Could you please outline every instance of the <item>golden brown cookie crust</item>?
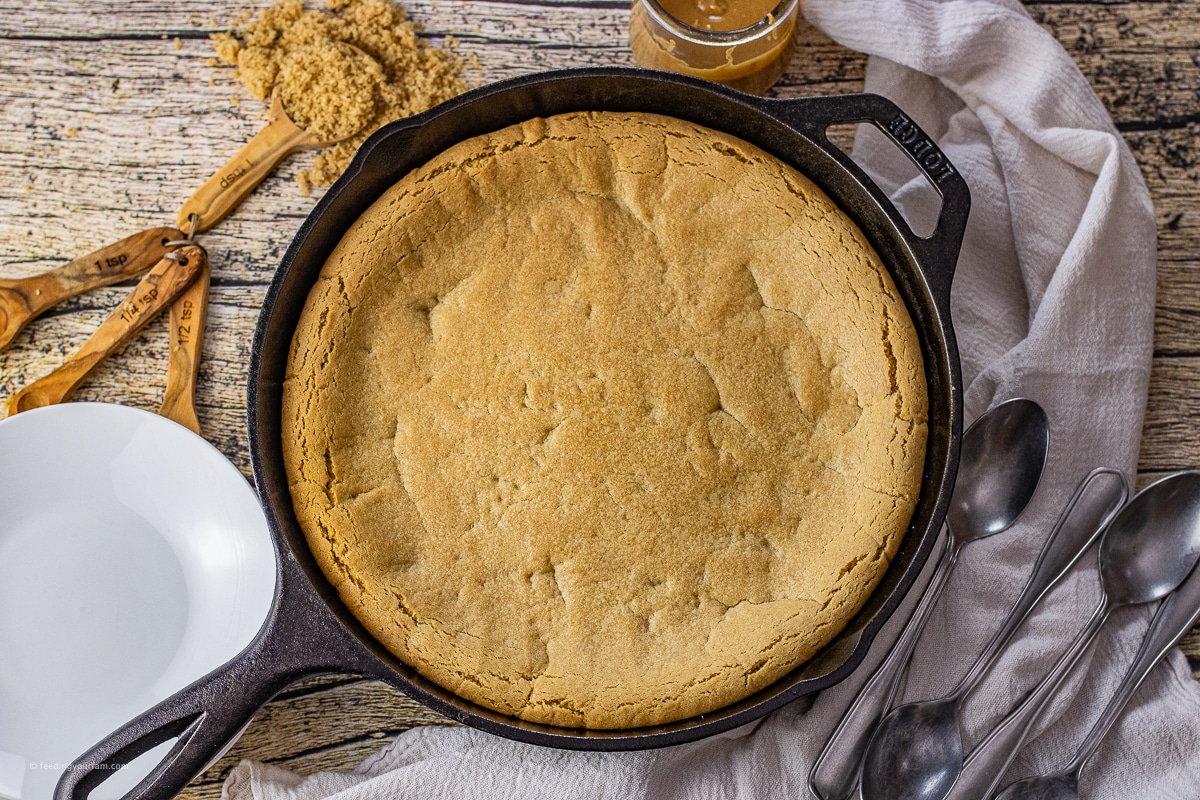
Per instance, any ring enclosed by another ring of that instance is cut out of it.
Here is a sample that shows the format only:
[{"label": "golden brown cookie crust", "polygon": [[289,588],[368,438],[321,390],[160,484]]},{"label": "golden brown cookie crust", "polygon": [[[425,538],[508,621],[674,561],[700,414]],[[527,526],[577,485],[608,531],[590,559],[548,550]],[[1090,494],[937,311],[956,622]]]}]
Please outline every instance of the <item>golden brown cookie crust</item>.
[{"label": "golden brown cookie crust", "polygon": [[768,685],[817,652],[855,615],[884,572],[911,518],[923,470],[927,414],[926,383],[916,332],[889,274],[856,226],[809,179],[744,141],[676,119],[645,114],[575,113],[523,123],[452,147],[392,187],[354,224],[325,264],[295,332],[284,390],[283,443],[295,511],[319,564],[354,615],[400,659],[467,700],[534,722],[594,728],[626,728],[674,721],[722,707]]}]

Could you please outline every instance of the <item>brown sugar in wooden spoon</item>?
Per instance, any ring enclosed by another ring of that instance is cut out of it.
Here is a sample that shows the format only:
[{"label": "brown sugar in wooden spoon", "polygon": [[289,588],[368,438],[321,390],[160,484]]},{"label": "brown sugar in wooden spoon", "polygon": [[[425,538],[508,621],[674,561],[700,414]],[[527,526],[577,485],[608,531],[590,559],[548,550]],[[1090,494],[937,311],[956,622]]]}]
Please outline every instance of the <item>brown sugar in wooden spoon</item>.
[{"label": "brown sugar in wooden spoon", "polygon": [[182,239],[183,235],[179,230],[168,227],[157,227],[140,232],[74,260],[51,271],[20,279],[0,279],[0,349],[5,348],[29,321],[61,301],[90,290],[114,284],[137,276],[147,271],[173,248],[166,243]]},{"label": "brown sugar in wooden spoon", "polygon": [[[306,53],[325,56],[324,64],[301,67],[298,62],[290,71],[296,78],[277,83],[272,93],[267,126],[254,137],[229,162],[190,197],[178,213],[178,224],[193,234],[210,229],[232,211],[288,155],[298,150],[324,147],[352,136],[368,123],[371,109],[351,109],[346,121],[334,126],[320,125],[322,137],[314,136],[291,120],[283,107],[286,93],[304,93],[356,59],[366,74],[379,69],[378,65],[358,48],[343,44],[340,53]],[[172,305],[167,389],[159,413],[199,434],[201,430],[193,402],[206,320],[210,273],[206,263],[197,280]]]},{"label": "brown sugar in wooden spoon", "polygon": [[206,266],[207,258],[204,250],[196,245],[188,245],[164,256],[99,327],[81,348],[50,374],[36,381],[9,398],[6,405],[8,415],[61,402],[108,356],[120,348],[142,329],[146,324],[184,292]]},{"label": "brown sugar in wooden spoon", "polygon": [[[335,47],[299,49],[272,93],[267,126],[248,142],[224,168],[210,178],[189,198],[177,215],[179,228],[188,231],[189,238],[214,226],[244,200],[284,157],[297,150],[327,146],[354,135],[369,123],[375,107],[369,87],[382,75],[380,66],[369,55],[351,45],[340,43]],[[0,279],[0,349],[4,348],[30,320],[64,299],[143,274],[184,238],[180,229],[164,227],[149,229],[79,258],[53,271],[23,279]],[[323,91],[328,96],[330,84],[359,90],[350,94],[367,98],[361,102],[341,100],[321,116],[305,105],[304,97]],[[295,124],[284,110],[284,99],[289,95],[295,98],[292,103],[304,112],[305,118],[321,135],[314,135]]]},{"label": "brown sugar in wooden spoon", "polygon": [[[351,137],[369,123],[374,111],[373,81],[383,76],[380,65],[355,46],[339,43],[331,47],[298,49],[282,72],[287,76],[274,87],[265,127],[185,202],[178,215],[179,226],[188,230],[188,240],[197,233],[208,230],[230,213],[286,156],[298,150],[323,147]],[[199,434],[194,398],[210,278],[206,255],[198,246],[188,245],[177,251],[179,267],[199,260],[201,268],[183,269],[191,275],[180,284],[172,277],[170,295],[158,292],[158,283],[171,273],[171,264],[162,262],[72,358],[52,374],[27,387],[7,402],[9,414],[62,401],[106,355],[122,345],[173,299],[168,387],[159,412]],[[76,260],[54,272],[21,281],[0,281],[0,348],[7,344],[26,322],[59,300],[139,274],[183,240],[182,232],[171,227],[148,230]],[[322,135],[314,135],[293,122],[284,110],[284,99],[289,93],[301,108],[305,97],[324,88],[328,98],[330,85],[346,87],[348,96],[337,99],[331,108],[304,108],[305,117]],[[146,304],[135,310],[126,306],[133,301]],[[136,316],[136,325],[122,331],[120,324],[131,323]],[[114,317],[134,315],[118,324]],[[93,261],[101,274],[90,274]]]},{"label": "brown sugar in wooden spoon", "polygon": [[268,124],[257,134],[224,166],[191,195],[179,212],[176,223],[183,229],[188,229],[191,215],[197,216],[194,232],[199,233],[210,229],[225,217],[260,184],[276,165],[293,152],[321,147],[329,143],[320,141],[293,123],[284,112],[279,90],[273,92],[267,118]]},{"label": "brown sugar in wooden spoon", "polygon": [[[297,150],[321,148],[349,138],[369,124],[374,114],[375,99],[371,93],[372,79],[382,80],[382,68],[368,54],[349,44],[339,43],[335,46],[313,46],[298,49],[281,67],[280,78],[272,91],[266,126],[249,141],[230,161],[193,193],[180,210],[177,219],[180,228],[198,233],[208,230],[219,222],[249,195],[284,158]],[[302,112],[298,122],[312,125],[312,133],[292,120],[285,109],[285,103]],[[329,97],[335,114],[310,102],[313,96]],[[334,89],[339,86],[347,87],[345,96],[335,97]]]}]

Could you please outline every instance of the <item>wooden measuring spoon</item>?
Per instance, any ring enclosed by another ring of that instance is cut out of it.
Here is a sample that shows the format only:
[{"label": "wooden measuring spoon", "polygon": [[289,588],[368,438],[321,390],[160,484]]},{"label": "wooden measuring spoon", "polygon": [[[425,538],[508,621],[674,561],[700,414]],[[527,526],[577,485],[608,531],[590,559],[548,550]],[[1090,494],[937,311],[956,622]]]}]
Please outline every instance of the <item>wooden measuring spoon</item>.
[{"label": "wooden measuring spoon", "polygon": [[198,276],[188,288],[172,305],[170,311],[170,339],[167,384],[159,414],[173,420],[201,436],[201,430],[194,403],[194,396],[207,314],[208,295],[210,280],[210,270],[205,259]]},{"label": "wooden measuring spoon", "polygon": [[[283,106],[281,84],[276,84],[272,92],[266,127],[258,133],[223,167],[192,194],[179,211],[176,224],[187,231],[195,214],[194,233],[206,231],[218,223],[249,195],[285,157],[299,150],[322,148],[352,137],[357,131],[330,140],[320,140],[297,125],[287,116]],[[371,58],[356,47],[345,45],[365,58]]]},{"label": "wooden measuring spoon", "polygon": [[[266,127],[257,134],[220,170],[205,182],[184,204],[177,216],[178,224],[192,235],[208,230],[218,223],[249,195],[284,158],[298,150],[324,147],[353,136],[357,131],[329,140],[319,139],[298,126],[288,116],[283,107],[282,84],[277,83],[272,92]],[[206,317],[210,274],[206,264],[201,276],[171,307],[171,337],[167,387],[159,413],[200,434],[200,428],[194,405],[194,394]],[[369,60],[370,56],[354,45],[342,44],[356,55]]]},{"label": "wooden measuring spoon", "polygon": [[8,345],[28,322],[58,302],[90,290],[106,286],[140,275],[152,267],[172,248],[165,246],[167,242],[183,239],[183,234],[179,230],[168,227],[156,227],[141,232],[73,260],[62,266],[44,273],[20,279],[0,279],[0,350]]},{"label": "wooden measuring spoon", "polygon": [[182,294],[207,264],[206,252],[197,245],[188,245],[164,256],[99,327],[81,348],[50,374],[36,381],[9,398],[6,405],[8,415],[61,402],[90,374],[101,361],[121,347],[142,329],[150,320]]}]

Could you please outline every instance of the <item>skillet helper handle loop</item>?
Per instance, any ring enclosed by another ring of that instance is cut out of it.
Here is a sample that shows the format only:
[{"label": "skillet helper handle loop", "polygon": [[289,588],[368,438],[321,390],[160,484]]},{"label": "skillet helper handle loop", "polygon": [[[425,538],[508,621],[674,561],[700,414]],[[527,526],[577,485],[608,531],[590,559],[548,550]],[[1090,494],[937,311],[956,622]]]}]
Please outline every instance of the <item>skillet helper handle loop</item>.
[{"label": "skillet helper handle loop", "polygon": [[151,268],[173,248],[166,243],[181,239],[183,235],[179,230],[168,227],[156,227],[132,235],[73,260],[62,266],[44,273],[20,279],[0,279],[0,348],[5,347],[27,322],[61,301],[80,294],[139,276]]},{"label": "skillet helper handle loop", "polygon": [[[804,113],[788,115],[788,100],[766,101],[779,104],[789,122],[800,129],[819,147],[853,175],[861,187],[876,197],[919,260],[933,296],[948,310],[950,288],[970,209],[970,193],[966,181],[933,140],[913,120],[891,101],[879,95],[863,94],[804,99],[800,105]],[[917,236],[887,197],[855,162],[827,138],[826,129],[832,125],[857,122],[872,124],[890,139],[916,166],[943,199],[935,229],[928,237]]]},{"label": "skillet helper handle loop", "polygon": [[197,245],[188,245],[164,256],[99,327],[81,348],[53,372],[24,388],[7,400],[8,415],[61,402],[106,358],[130,340],[151,320],[178,297],[194,280],[206,261],[205,251]]},{"label": "skillet helper handle loop", "polygon": [[205,258],[199,274],[188,289],[170,306],[170,334],[167,384],[159,414],[201,435],[201,430],[195,407],[195,392],[207,315],[208,297],[211,278],[210,270]]},{"label": "skillet helper handle loop", "polygon": [[[284,112],[278,90],[273,95],[268,115],[268,124],[260,131],[224,166],[191,195],[178,213],[176,224],[194,234],[209,230],[223,219],[252,192],[281,161],[295,151],[321,145],[311,135],[291,122]],[[191,227],[191,216],[196,215],[195,226]]]}]

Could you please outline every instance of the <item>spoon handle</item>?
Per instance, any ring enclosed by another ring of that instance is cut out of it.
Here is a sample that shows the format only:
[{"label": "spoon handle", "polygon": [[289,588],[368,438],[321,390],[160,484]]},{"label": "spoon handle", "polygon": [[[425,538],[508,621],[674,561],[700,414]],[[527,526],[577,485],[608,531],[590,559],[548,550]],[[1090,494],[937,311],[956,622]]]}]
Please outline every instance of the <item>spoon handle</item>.
[{"label": "spoon handle", "polygon": [[59,302],[91,290],[136,277],[152,268],[164,255],[172,250],[165,242],[181,239],[183,234],[174,228],[156,227],[131,235],[47,272],[20,279],[0,279],[0,349],[6,346],[25,324]]},{"label": "spoon handle", "polygon": [[164,256],[78,350],[54,371],[22,389],[7,400],[6,407],[9,415],[61,402],[106,358],[130,340],[164,308],[183,292],[195,278],[205,260],[204,250],[196,245],[188,245]]},{"label": "spoon handle", "polygon": [[1013,759],[1034,724],[1095,638],[1101,626],[1111,613],[1113,605],[1104,597],[1087,623],[1063,655],[1046,676],[1021,704],[997,725],[966,758],[961,774],[944,800],[981,800],[989,797]]},{"label": "spoon handle", "polygon": [[[177,223],[181,229],[196,233],[206,231],[218,223],[255,189],[280,161],[297,150],[319,146],[320,142],[295,124],[286,116],[278,90],[275,90],[267,118],[269,123],[260,131],[224,166],[191,195],[178,213]],[[194,225],[190,219],[196,217]]]},{"label": "spoon handle", "polygon": [[[1028,581],[1004,623],[950,696],[965,697],[985,674],[1021,624],[1040,600],[1070,569],[1092,545],[1127,498],[1128,488],[1122,472],[1101,466],[1084,477],[1065,507],[1041,550]],[[1087,501],[1080,506],[1086,495]]]},{"label": "spoon handle", "polygon": [[884,660],[865,685],[842,719],[814,765],[809,777],[810,789],[822,800],[842,800],[850,796],[857,784],[862,758],[871,736],[879,721],[889,709],[914,647],[921,634],[954,566],[960,549],[950,535],[928,587],[897,641]]},{"label": "spoon handle", "polygon": [[1091,729],[1066,771],[1078,774],[1116,721],[1137,689],[1152,669],[1200,619],[1200,569],[1194,568],[1185,582],[1161,603],[1148,629],[1138,653],[1110,702]]},{"label": "spoon handle", "polygon": [[159,414],[188,428],[198,435],[202,435],[194,401],[195,389],[206,322],[210,280],[210,271],[207,263],[202,263],[199,275],[185,292],[170,307],[170,333],[167,384]]}]

